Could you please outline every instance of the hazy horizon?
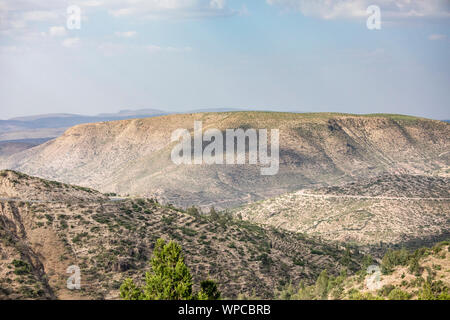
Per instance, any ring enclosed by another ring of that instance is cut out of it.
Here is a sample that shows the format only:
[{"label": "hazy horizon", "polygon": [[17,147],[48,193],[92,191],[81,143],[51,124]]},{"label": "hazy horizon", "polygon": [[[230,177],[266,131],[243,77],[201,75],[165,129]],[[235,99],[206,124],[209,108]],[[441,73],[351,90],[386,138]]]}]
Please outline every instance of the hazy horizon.
[{"label": "hazy horizon", "polygon": [[[235,108],[221,108],[196,108],[184,111],[180,110],[169,111],[157,108],[151,108],[121,109],[116,111],[112,111],[107,113],[72,113],[66,112],[34,114],[28,114],[15,116],[8,118],[0,118],[1,121],[18,120],[20,121],[20,118],[26,118],[36,116],[46,116],[50,117],[52,116],[63,115],[93,117],[100,116],[108,114],[115,115],[115,114],[119,115],[120,112],[127,111],[131,112],[136,111],[147,110],[155,110],[160,111],[166,114],[191,113],[216,112],[247,112],[245,111],[253,112],[272,112],[295,113],[336,113],[360,115],[381,114],[396,114],[398,113],[380,113],[376,112],[372,113],[365,113],[332,111],[294,111],[296,110],[287,111],[282,109],[278,110],[274,109],[257,109]],[[425,118],[436,120],[448,121],[450,119],[444,118],[436,118],[424,117]],[[410,114],[398,114],[400,115],[410,116],[417,117],[423,117],[418,115]],[[216,109],[224,109],[219,111]]]},{"label": "hazy horizon", "polygon": [[[450,2],[446,0],[416,1],[372,0],[315,1],[301,0],[276,0],[256,1],[232,0],[110,1],[0,0],[0,119],[51,113],[69,113],[87,115],[118,112],[123,109],[159,109],[169,112],[184,112],[195,109],[216,108],[231,108],[293,112],[390,113],[411,115],[441,120],[450,119],[450,62]],[[369,5],[378,5],[381,13],[381,30],[369,30],[366,24],[369,16],[366,11]],[[76,4],[81,10],[81,29],[69,29],[67,7]]]}]

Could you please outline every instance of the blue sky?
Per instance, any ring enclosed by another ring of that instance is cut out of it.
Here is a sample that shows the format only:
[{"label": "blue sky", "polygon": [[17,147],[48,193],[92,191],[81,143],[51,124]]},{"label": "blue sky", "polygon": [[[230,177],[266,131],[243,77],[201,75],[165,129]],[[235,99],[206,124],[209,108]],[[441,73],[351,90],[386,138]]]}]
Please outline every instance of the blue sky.
[{"label": "blue sky", "polygon": [[[0,119],[33,114],[64,112],[86,114],[113,112],[123,109],[156,108],[171,111],[226,107],[306,112],[393,113],[409,114],[439,119],[450,119],[450,0],[372,0],[266,0],[94,0],[72,1],[50,0],[0,0]],[[69,30],[66,26],[68,5],[78,5],[82,13],[81,30]],[[379,6],[381,14],[381,30],[369,30],[366,25],[367,18],[366,7],[374,4]]]}]

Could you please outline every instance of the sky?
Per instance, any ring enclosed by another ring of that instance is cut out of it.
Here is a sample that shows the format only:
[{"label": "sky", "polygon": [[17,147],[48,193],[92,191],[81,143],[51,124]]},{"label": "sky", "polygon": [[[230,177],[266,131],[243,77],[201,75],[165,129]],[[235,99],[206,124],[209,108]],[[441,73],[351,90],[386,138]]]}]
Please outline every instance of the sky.
[{"label": "sky", "polygon": [[[436,119],[450,119],[450,0],[160,0],[0,0],[0,119],[44,113],[73,113],[90,115],[127,109],[155,108],[173,112],[204,108],[243,108],[253,110],[265,110],[303,112],[393,113],[421,116]],[[366,10],[373,4],[380,9],[380,29],[368,28],[367,23],[374,15]],[[72,6],[79,8],[81,15],[79,29],[73,17],[74,11],[67,11]]]}]

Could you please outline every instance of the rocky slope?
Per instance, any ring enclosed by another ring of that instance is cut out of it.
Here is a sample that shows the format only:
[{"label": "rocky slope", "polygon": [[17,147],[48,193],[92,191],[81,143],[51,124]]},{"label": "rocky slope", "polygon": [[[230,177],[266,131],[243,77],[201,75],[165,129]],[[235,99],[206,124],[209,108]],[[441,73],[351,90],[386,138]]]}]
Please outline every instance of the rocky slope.
[{"label": "rocky slope", "polygon": [[[274,289],[290,281],[313,281],[325,267],[334,275],[344,266],[357,271],[362,256],[354,249],[347,250],[336,244],[327,244],[316,239],[299,234],[273,229],[264,229],[245,222],[232,220],[229,216],[200,216],[191,210],[189,214],[173,207],[161,205],[150,199],[128,199],[120,201],[110,201],[91,191],[84,191],[72,186],[61,187],[51,182],[8,171],[2,174],[2,191],[10,195],[21,195],[20,200],[0,200],[0,299],[70,299],[118,299],[118,288],[125,278],[132,277],[140,281],[144,270],[149,270],[148,262],[155,242],[159,237],[180,242],[186,255],[186,262],[193,274],[195,284],[206,278],[216,279],[224,297],[235,298],[241,293],[253,294],[265,298],[273,297]],[[67,290],[66,285],[69,275],[65,272],[70,265],[78,265],[81,271],[81,290]],[[38,202],[30,201],[27,196],[47,199]]]},{"label": "rocky slope", "polygon": [[[404,116],[386,115],[361,116],[338,114],[302,114],[259,112],[230,112],[175,115],[152,118],[99,123],[76,126],[68,130],[59,138],[13,156],[3,162],[1,166],[46,178],[93,188],[102,191],[155,197],[182,207],[194,204],[207,208],[212,205],[221,208],[232,207],[316,185],[334,185],[361,177],[373,177],[386,172],[427,175],[448,175],[450,166],[449,140],[450,126],[444,122]],[[280,130],[280,170],[276,176],[262,176],[257,165],[224,166],[194,165],[174,165],[170,159],[170,153],[174,145],[170,141],[171,132],[179,128],[193,129],[194,120],[203,120],[203,129],[216,128],[222,130],[229,128],[263,128]]]},{"label": "rocky slope", "polygon": [[25,199],[32,202],[45,202],[72,201],[100,201],[108,199],[108,198],[99,192],[88,188],[64,184],[54,181],[50,181],[26,175],[18,172],[8,170],[6,171],[0,171],[0,199],[6,200]]},{"label": "rocky slope", "polygon": [[450,234],[450,179],[437,177],[405,175],[385,175],[332,187],[302,190],[252,204],[235,210],[234,214],[245,220],[252,222],[323,237],[324,239],[373,245],[381,243],[411,245],[415,242],[422,243],[447,238]]}]

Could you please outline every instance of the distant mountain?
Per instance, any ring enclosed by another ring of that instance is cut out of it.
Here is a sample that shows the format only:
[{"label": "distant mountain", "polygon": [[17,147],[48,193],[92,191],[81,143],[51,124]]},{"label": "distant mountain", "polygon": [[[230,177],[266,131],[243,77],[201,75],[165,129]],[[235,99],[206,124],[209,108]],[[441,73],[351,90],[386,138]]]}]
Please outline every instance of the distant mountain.
[{"label": "distant mountain", "polygon": [[7,157],[11,155],[39,145],[51,139],[49,138],[37,138],[35,139],[24,139],[4,141],[0,141],[0,158]]},{"label": "distant mountain", "polygon": [[85,115],[63,113],[45,114],[11,118],[7,120],[0,120],[0,141],[4,141],[30,139],[54,138],[59,136],[67,129],[75,125],[100,122],[152,117],[177,113],[223,112],[245,111],[245,109],[229,108],[204,108],[191,110],[184,112],[171,112],[155,109],[142,109],[134,110],[128,109],[122,110],[116,113],[101,113],[93,116]]},{"label": "distant mountain", "polygon": [[136,110],[124,109],[126,110],[122,110],[117,113],[103,113],[96,115],[99,117],[118,118],[131,117],[152,116],[166,114],[168,114],[168,112],[160,110],[154,109],[140,109]]},{"label": "distant mountain", "polygon": [[0,120],[0,133],[24,130],[35,129],[58,128],[68,128],[79,124],[128,119],[150,117],[167,114],[165,111],[150,109],[143,109],[141,110],[124,110],[117,113],[108,113],[91,116],[72,114],[48,114],[14,118],[7,120]]},{"label": "distant mountain", "polygon": [[105,113],[91,116],[61,113],[36,115],[30,116],[12,118],[8,120],[0,120],[0,158],[34,147],[44,142],[60,136],[68,128],[76,125],[90,123],[138,118],[152,117],[167,114],[167,112],[154,109],[142,109],[140,110],[123,110],[117,113]]},{"label": "distant mountain", "polygon": [[60,118],[78,116],[74,114],[60,113],[53,113],[51,114],[42,114],[29,116],[17,117],[11,118],[8,120],[17,121],[32,121],[47,118]]},{"label": "distant mountain", "polygon": [[[172,112],[168,112],[156,109],[140,109],[136,110],[127,109],[114,113],[102,113],[93,116],[64,113],[56,113],[17,117],[6,120],[0,120],[0,141],[2,144],[0,147],[0,158],[4,157],[35,146],[39,144],[38,141],[44,142],[57,137],[64,133],[64,131],[73,126],[81,124],[109,121],[124,120],[138,118],[145,118],[170,114]],[[184,113],[215,112],[243,111],[245,109],[227,108],[213,108],[209,109],[205,108],[183,112]],[[35,141],[25,143],[23,140],[31,140]]]}]

